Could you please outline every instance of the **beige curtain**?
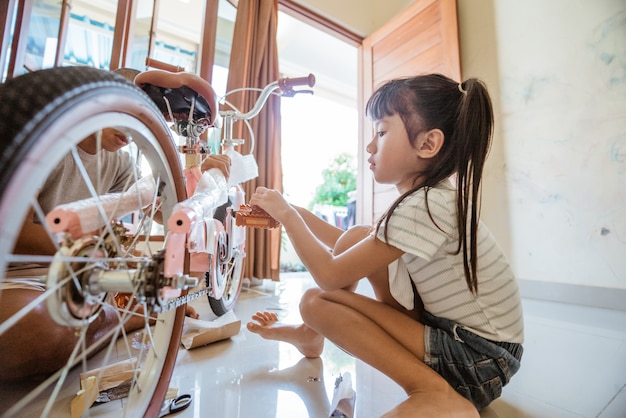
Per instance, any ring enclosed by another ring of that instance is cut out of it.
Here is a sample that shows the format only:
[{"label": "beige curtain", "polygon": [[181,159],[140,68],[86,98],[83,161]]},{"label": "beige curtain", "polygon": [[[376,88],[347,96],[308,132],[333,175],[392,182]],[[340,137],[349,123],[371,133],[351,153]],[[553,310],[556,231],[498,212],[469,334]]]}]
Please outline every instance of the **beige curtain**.
[{"label": "beige curtain", "polygon": [[[243,87],[261,88],[279,78],[278,56],[276,38],[278,11],[278,0],[239,0],[237,10],[229,68],[227,91]],[[258,185],[282,191],[282,174],[280,128],[280,102],[278,97],[272,96],[260,114],[250,122],[255,135],[254,154],[259,167],[259,177],[243,184],[247,200]],[[253,278],[279,280],[281,229],[267,230],[248,228],[247,232],[246,253],[244,277]],[[258,92],[240,92],[228,96],[228,101],[244,112],[250,110],[258,96]],[[242,122],[238,122],[233,130],[234,138],[246,138],[246,142],[239,151],[243,154],[249,153],[250,147],[250,136],[247,129]]]}]

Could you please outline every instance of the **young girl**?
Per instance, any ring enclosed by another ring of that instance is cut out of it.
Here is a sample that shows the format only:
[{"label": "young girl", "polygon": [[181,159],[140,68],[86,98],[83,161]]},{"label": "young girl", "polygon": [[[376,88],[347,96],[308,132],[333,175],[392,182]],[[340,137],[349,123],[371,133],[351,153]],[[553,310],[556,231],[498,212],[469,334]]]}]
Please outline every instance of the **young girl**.
[{"label": "young girl", "polygon": [[[373,228],[355,227],[342,234],[302,209],[289,205],[278,191],[259,188],[249,202],[262,207],[283,225],[299,256],[319,287],[305,292],[300,307],[304,324],[297,326],[278,326],[275,314],[257,313],[247,328],[263,337],[291,342],[306,356],[320,356],[324,337],[390,377],[407,392],[407,399],[385,415],[390,417],[441,416],[478,416],[478,412],[501,394],[501,390],[520,366],[523,337],[523,315],[517,284],[507,261],[493,237],[479,219],[480,182],[493,131],[492,105],[486,88],[477,78],[458,83],[442,75],[432,74],[389,81],[377,90],[367,103],[366,113],[374,121],[375,135],[367,147],[369,167],[378,183],[394,184],[400,195]],[[363,278],[369,278],[377,300],[353,293],[356,283]]]}]

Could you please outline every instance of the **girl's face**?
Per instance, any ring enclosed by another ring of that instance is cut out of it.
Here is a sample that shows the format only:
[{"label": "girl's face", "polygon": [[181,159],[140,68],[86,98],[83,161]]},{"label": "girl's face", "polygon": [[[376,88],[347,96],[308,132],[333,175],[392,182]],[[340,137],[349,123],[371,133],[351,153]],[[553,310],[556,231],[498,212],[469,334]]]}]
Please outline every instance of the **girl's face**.
[{"label": "girl's face", "polygon": [[397,113],[392,116],[387,116],[379,120],[374,121],[375,134],[371,142],[367,145],[366,150],[370,155],[368,161],[376,181],[383,184],[394,184],[401,194],[407,191],[414,185],[415,179],[426,169],[426,162],[419,157],[417,148],[413,147],[410,141],[404,124]]}]

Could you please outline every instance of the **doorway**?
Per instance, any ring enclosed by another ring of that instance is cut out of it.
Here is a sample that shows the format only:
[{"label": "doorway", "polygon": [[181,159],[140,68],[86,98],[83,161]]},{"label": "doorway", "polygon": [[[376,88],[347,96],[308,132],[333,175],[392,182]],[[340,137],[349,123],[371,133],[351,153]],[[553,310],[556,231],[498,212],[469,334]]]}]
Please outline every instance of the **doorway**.
[{"label": "doorway", "polygon": [[[358,51],[357,47],[295,18],[283,12],[279,12],[277,37],[280,72],[282,76],[293,77],[303,76],[313,73],[317,79],[311,95],[300,94],[293,98],[285,98],[281,102],[283,185],[284,195],[290,203],[314,210],[315,190],[324,183],[323,173],[341,153],[350,155],[356,171],[358,148],[358,120],[357,89]],[[281,254],[281,270],[299,269],[299,261],[292,250],[289,242],[285,237]],[[347,208],[315,207],[319,215],[339,227],[338,220],[347,213]]]}]

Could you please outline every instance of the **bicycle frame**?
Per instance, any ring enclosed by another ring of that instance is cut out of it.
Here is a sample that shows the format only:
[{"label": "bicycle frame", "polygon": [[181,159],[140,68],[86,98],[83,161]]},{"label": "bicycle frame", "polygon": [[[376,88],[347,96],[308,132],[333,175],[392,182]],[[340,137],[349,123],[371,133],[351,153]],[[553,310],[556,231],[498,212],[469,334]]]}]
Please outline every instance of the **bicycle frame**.
[{"label": "bicycle frame", "polygon": [[[258,176],[258,168],[252,154],[242,156],[234,148],[244,141],[232,138],[233,124],[238,121],[247,121],[257,116],[270,96],[274,94],[290,97],[300,92],[311,92],[307,90],[293,90],[294,86],[313,86],[316,80],[312,74],[307,77],[279,79],[263,88],[252,109],[245,113],[235,109],[218,112],[223,121],[223,135],[220,153],[231,156],[231,175],[228,181],[218,168],[200,173],[202,157],[210,152],[199,139],[208,126],[193,121],[194,102],[192,103],[189,119],[175,118],[168,106],[170,117],[173,121],[172,130],[185,138],[185,144],[178,148],[185,161],[184,173],[188,198],[177,204],[167,222],[169,230],[166,239],[163,276],[170,282],[160,290],[160,300],[164,301],[181,296],[183,290],[196,285],[196,280],[185,273],[186,254],[190,254],[188,272],[209,273],[215,282],[220,280],[218,258],[224,264],[233,268],[245,257],[245,227],[235,226],[235,216],[231,213],[222,220],[213,218],[217,209],[228,202],[235,210],[245,203],[245,194],[240,184]],[[155,195],[155,180],[150,177],[145,177],[128,191],[107,196],[104,202],[100,199],[85,199],[60,206],[47,215],[46,220],[51,230],[56,233],[68,233],[75,239],[97,229],[111,226],[94,223],[96,219],[108,219],[127,214],[126,208],[150,206],[156,208],[158,202],[150,201],[150,197]],[[130,274],[122,274],[118,271],[99,271],[100,291],[123,291],[132,287],[132,282],[138,280],[141,272],[129,270]],[[210,95],[212,90],[206,82],[191,74],[171,73],[186,86],[201,94]],[[213,282],[208,290],[211,297],[219,300],[222,296],[222,287]],[[154,312],[164,308],[156,306]],[[93,216],[99,213],[106,216]],[[220,240],[226,240],[226,246]]]}]

